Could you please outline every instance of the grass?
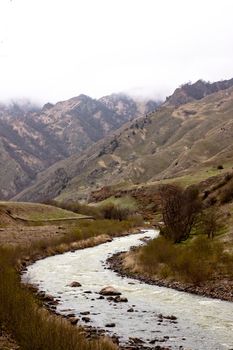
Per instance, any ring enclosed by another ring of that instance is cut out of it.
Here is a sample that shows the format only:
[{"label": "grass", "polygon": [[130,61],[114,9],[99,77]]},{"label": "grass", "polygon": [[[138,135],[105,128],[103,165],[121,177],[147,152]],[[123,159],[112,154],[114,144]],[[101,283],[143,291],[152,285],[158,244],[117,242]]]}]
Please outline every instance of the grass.
[{"label": "grass", "polygon": [[76,217],[79,218],[84,216],[82,215],[49,205],[39,204],[35,203],[9,202],[0,202],[0,209],[4,209],[8,211],[11,215],[15,217],[19,217],[23,218],[27,220],[39,221],[48,220],[64,219],[72,217]]},{"label": "grass", "polygon": [[216,240],[211,240],[202,235],[200,235],[183,244],[175,244],[163,237],[159,237],[151,241],[139,251],[138,256],[139,263],[144,271],[151,275],[156,275],[162,278],[174,279],[179,281],[197,284],[213,278],[217,274],[227,274],[233,277],[232,271],[233,261],[233,255],[226,252],[222,243]]},{"label": "grass", "polygon": [[124,220],[129,219],[136,214],[137,205],[136,200],[129,196],[119,197],[120,198],[113,197],[109,197],[108,199],[101,201],[97,203],[87,204],[82,204],[76,201],[60,202],[55,200],[51,201],[50,200],[50,204],[56,207],[64,209],[71,211],[75,213],[80,213],[87,216],[91,216],[96,219],[107,219]]},{"label": "grass", "polygon": [[83,330],[70,325],[68,321],[51,314],[42,308],[39,301],[31,294],[27,288],[20,283],[20,276],[15,269],[26,256],[35,257],[51,255],[57,253],[62,253],[70,249],[70,247],[79,248],[99,242],[97,238],[104,235],[115,236],[124,232],[138,225],[137,220],[123,221],[98,220],[94,222],[88,221],[80,222],[78,226],[72,229],[63,237],[46,239],[32,243],[27,247],[18,247],[12,248],[0,247],[0,325],[5,325],[12,334],[20,346],[25,350],[105,350],[112,350],[117,348],[112,344],[110,340],[102,339],[95,341],[88,341],[83,334]]},{"label": "grass", "polygon": [[126,232],[134,227],[142,225],[142,223],[141,219],[133,218],[135,219],[121,221],[115,220],[98,220],[94,222],[90,222],[86,221],[80,222],[79,226],[75,228],[72,230],[73,234],[78,234],[80,239],[86,239],[84,238],[94,237],[99,235],[104,234],[108,235],[112,237],[115,237],[124,232]]}]

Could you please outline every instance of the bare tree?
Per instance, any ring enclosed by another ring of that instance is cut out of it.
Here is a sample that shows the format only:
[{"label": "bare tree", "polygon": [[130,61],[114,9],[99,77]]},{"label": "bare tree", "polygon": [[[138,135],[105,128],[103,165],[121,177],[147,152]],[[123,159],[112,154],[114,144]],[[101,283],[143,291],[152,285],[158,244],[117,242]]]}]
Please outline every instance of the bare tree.
[{"label": "bare tree", "polygon": [[193,225],[197,216],[201,209],[201,202],[198,194],[198,190],[195,186],[191,186],[185,189],[179,186],[175,185],[165,185],[160,188],[160,192],[162,212],[164,224],[165,225],[161,230],[162,235],[176,243],[180,242],[187,239],[191,231]]},{"label": "bare tree", "polygon": [[204,211],[201,216],[201,231],[209,237],[207,238],[209,238],[213,239],[217,232],[219,230],[224,227],[223,222],[222,224],[220,214],[221,213],[217,212],[216,208],[209,208]]}]

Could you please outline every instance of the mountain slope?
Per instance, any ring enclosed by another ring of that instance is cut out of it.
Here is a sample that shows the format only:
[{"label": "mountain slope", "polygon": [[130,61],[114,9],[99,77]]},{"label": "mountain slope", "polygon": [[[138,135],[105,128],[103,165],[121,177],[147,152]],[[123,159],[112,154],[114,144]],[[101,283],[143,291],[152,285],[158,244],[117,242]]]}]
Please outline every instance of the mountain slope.
[{"label": "mountain slope", "polygon": [[[91,190],[107,185],[125,182],[140,183],[189,174],[198,169],[205,168],[232,161],[233,155],[232,137],[233,133],[233,86],[178,107],[174,105],[166,103],[153,113],[130,122],[117,131],[114,135],[92,146],[80,156],[76,155],[56,164],[41,175],[32,187],[20,194],[17,198],[22,200],[40,200],[47,197],[72,198],[86,198]],[[67,181],[60,187],[54,187],[53,181],[58,171],[65,171]]]},{"label": "mountain slope", "polygon": [[216,92],[227,89],[233,86],[233,78],[229,80],[224,80],[212,83],[208,82],[206,82],[203,80],[199,80],[193,84],[189,83],[183,84],[181,87],[177,88],[171,96],[167,98],[165,105],[172,105],[177,106],[190,102],[204,98],[204,97]]},{"label": "mountain slope", "polygon": [[[136,102],[127,96],[114,94],[114,103],[111,103],[112,96],[105,96],[105,103],[83,95],[59,102],[55,105],[47,104],[41,109],[33,108],[27,105],[23,106],[15,104],[11,106],[0,105],[0,198],[5,199],[10,198],[30,184],[35,179],[36,175],[58,161],[66,158],[74,154],[79,154],[88,147],[120,127],[124,123],[140,114],[138,104],[141,108],[145,105],[144,110],[149,111],[155,108],[156,103]],[[116,103],[125,107],[121,115],[121,108],[116,108]],[[136,111],[138,115],[134,115]]]}]

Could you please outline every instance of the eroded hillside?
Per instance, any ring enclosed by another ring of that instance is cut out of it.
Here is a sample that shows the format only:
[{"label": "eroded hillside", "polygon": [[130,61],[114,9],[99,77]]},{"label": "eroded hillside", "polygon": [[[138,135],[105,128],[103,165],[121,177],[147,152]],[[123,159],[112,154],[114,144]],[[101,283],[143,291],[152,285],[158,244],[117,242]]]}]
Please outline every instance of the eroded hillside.
[{"label": "eroded hillside", "polygon": [[[230,166],[233,155],[232,141],[233,88],[230,87],[177,107],[171,103],[166,103],[155,112],[139,118],[127,124],[117,131],[110,137],[97,143],[86,151],[80,156],[76,155],[56,164],[43,173],[33,186],[20,194],[15,198],[26,200],[39,200],[50,197],[67,198],[87,198],[91,190],[107,185],[125,183],[136,184],[187,175],[202,169],[207,172],[221,164]],[[62,187],[53,186],[54,176],[58,170],[65,170],[69,179]]]},{"label": "eroded hillside", "polygon": [[[0,184],[0,198],[4,199],[8,199],[16,194],[32,183],[32,182],[39,173],[58,161],[66,158],[74,154],[78,155],[88,147],[120,127],[123,124],[129,120],[134,118],[144,112],[148,112],[155,109],[156,102],[141,102],[135,101],[131,98],[121,94],[107,96],[102,100],[96,100],[84,95],[72,98],[66,101],[61,101],[54,105],[48,103],[42,109],[25,107],[16,104],[10,107],[2,105],[0,107]],[[68,181],[68,176],[65,171],[57,171],[54,179],[58,187],[63,185],[64,181]]]}]

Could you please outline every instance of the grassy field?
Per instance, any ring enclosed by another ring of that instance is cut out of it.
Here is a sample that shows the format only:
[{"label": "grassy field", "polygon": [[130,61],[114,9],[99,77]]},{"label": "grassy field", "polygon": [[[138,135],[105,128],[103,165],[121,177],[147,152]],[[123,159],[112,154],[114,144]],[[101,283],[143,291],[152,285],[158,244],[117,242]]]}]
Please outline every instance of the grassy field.
[{"label": "grassy field", "polygon": [[75,213],[59,208],[53,206],[35,203],[9,202],[0,202],[0,209],[7,210],[9,214],[15,217],[19,217],[27,220],[38,221],[49,220],[66,219],[72,217],[81,218],[85,216]]},{"label": "grassy field", "polygon": [[[145,183],[145,186],[152,186],[158,184],[176,183],[182,186],[187,186],[200,183],[200,182],[205,180],[209,178],[210,177],[219,175],[232,171],[232,163],[224,163],[223,165],[223,169],[217,169],[217,166],[209,166],[201,167],[198,171],[196,168],[193,172],[186,175],[171,178],[163,179],[157,181],[149,182]],[[139,187],[141,186],[140,184]]]}]

